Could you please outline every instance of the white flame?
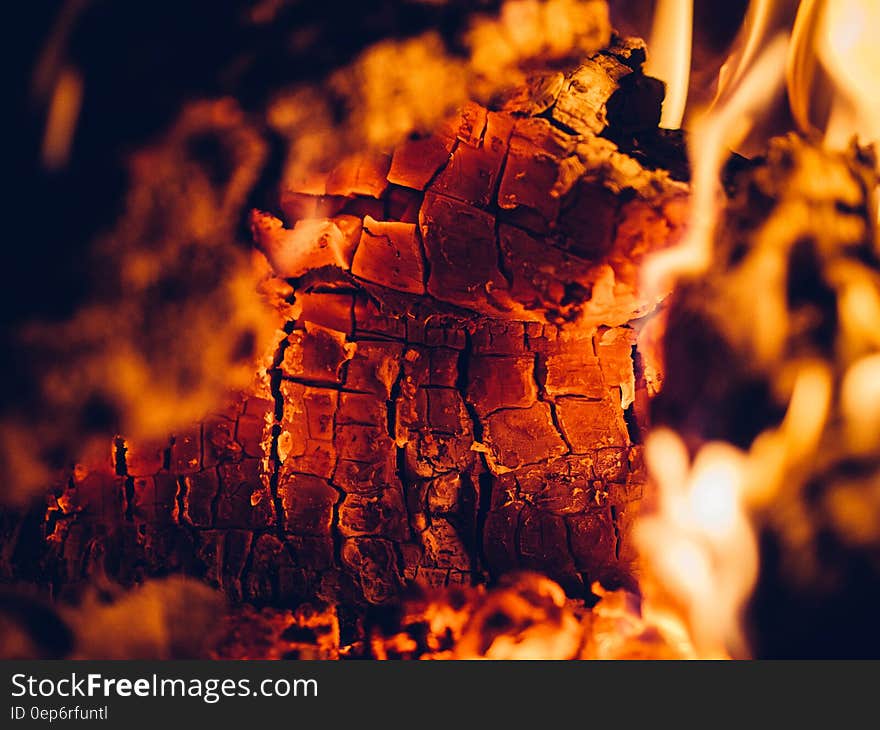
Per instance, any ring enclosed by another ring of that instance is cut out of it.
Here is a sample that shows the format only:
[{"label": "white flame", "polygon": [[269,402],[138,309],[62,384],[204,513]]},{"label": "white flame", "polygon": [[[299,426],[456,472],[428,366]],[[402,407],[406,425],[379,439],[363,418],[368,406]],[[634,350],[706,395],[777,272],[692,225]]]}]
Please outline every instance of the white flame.
[{"label": "white flame", "polygon": [[746,656],[746,644],[740,629],[740,613],[756,579],[758,562],[757,544],[745,504],[748,455],[728,444],[718,442],[704,445],[690,465],[683,442],[670,430],[658,430],[650,436],[645,450],[648,467],[657,484],[660,504],[657,513],[640,520],[636,532],[641,554],[665,592],[680,604],[698,654],[705,658],[722,658],[729,655]]},{"label": "white flame", "polygon": [[[788,92],[792,113],[801,131],[814,135],[821,135],[825,146],[837,150],[846,149],[855,138],[860,144],[880,144],[880,96],[875,88],[880,74],[880,52],[877,47],[876,33],[880,28],[880,3],[873,0],[803,0],[797,16],[787,74]],[[880,223],[880,200],[874,199],[876,218]]]},{"label": "white flame", "polygon": [[871,354],[858,360],[849,367],[844,377],[841,390],[841,404],[847,430],[846,435],[849,444],[857,451],[863,453],[872,453],[880,439],[880,354]]},{"label": "white flame", "polygon": [[877,48],[876,34],[880,28],[880,3],[860,0],[804,0],[799,10],[793,36],[792,51],[788,67],[788,86],[792,112],[802,131],[823,133],[825,146],[835,149],[843,149],[857,136],[862,143],[880,142],[880,99],[876,87],[880,72],[880,53]]},{"label": "white flame", "polygon": [[[662,612],[670,601],[686,625],[698,655],[703,658],[744,657],[749,654],[742,628],[742,612],[757,580],[759,560],[755,513],[778,498],[780,491],[793,487],[793,478],[815,451],[828,417],[832,391],[832,376],[826,364],[805,362],[801,366],[795,378],[788,409],[780,427],[763,432],[746,452],[724,442],[705,443],[691,464],[683,441],[673,432],[664,428],[651,433],[646,445],[646,463],[658,490],[659,502],[656,512],[641,519],[635,529],[639,550],[653,580],[647,580],[644,586],[649,605]],[[880,362],[873,358],[854,378],[875,378],[880,370]],[[880,413],[880,389],[875,388],[877,409],[873,413]],[[880,430],[880,416],[876,417],[872,427]]]},{"label": "white flame", "polygon": [[680,129],[687,102],[690,73],[693,29],[693,0],[659,0],[655,13],[648,48],[649,55],[644,70],[649,75],[666,82],[666,94],[662,109],[660,127],[668,129]]}]

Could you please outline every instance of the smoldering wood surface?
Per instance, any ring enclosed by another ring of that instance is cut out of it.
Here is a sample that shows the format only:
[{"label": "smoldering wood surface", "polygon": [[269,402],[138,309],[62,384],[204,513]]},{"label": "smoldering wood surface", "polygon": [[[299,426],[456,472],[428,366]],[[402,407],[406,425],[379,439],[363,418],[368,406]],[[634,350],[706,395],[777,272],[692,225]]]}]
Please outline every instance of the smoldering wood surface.
[{"label": "smoldering wood surface", "polygon": [[[58,589],[99,575],[130,583],[149,575],[180,571],[200,576],[238,601],[284,603],[317,596],[342,605],[393,603],[408,582],[432,586],[476,583],[519,569],[532,569],[557,581],[572,595],[585,595],[592,580],[629,585],[634,554],[629,532],[644,485],[640,442],[648,397],[634,321],[653,309],[638,293],[637,265],[645,253],[668,244],[681,225],[683,187],[621,155],[612,143],[595,135],[608,125],[608,104],[624,77],[641,74],[642,46],[625,43],[590,60],[569,76],[554,72],[537,76],[528,88],[488,109],[473,104],[432,136],[411,139],[389,154],[343,160],[320,181],[320,189],[284,191],[279,218],[255,211],[253,233],[277,271],[294,285],[294,315],[282,336],[266,380],[251,393],[233,394],[226,408],[158,443],[117,441],[111,466],[86,463],[53,492],[43,529],[47,548],[32,564]],[[626,94],[648,90],[650,104],[626,103],[616,117],[636,129],[656,126],[658,97],[653,84],[628,84]],[[10,556],[20,542],[20,527],[10,523],[6,543]],[[5,569],[27,576],[11,560]]]},{"label": "smoldering wood surface", "polygon": [[[284,0],[216,4],[196,2],[172,9],[93,3],[63,5],[56,13],[26,8],[21,36],[28,80],[14,158],[26,167],[17,176],[13,238],[32,242],[10,250],[12,275],[0,293],[0,342],[7,347],[1,363],[6,388],[0,395],[0,469],[7,474],[2,502],[19,503],[39,492],[53,470],[79,457],[92,436],[104,437],[116,430],[152,437],[180,426],[185,419],[154,408],[151,428],[137,417],[142,400],[114,378],[123,368],[102,368],[126,349],[150,382],[149,392],[171,388],[180,407],[205,412],[201,395],[216,403],[221,387],[243,387],[234,367],[202,368],[213,364],[200,336],[176,338],[174,318],[163,311],[171,299],[193,307],[186,320],[218,331],[237,318],[219,313],[226,304],[239,314],[245,308],[227,291],[247,266],[233,262],[247,248],[247,207],[274,195],[284,163],[310,157],[295,141],[326,132],[312,148],[331,156],[368,144],[390,145],[414,128],[424,129],[466,99],[469,28],[487,25],[508,61],[524,61],[500,31],[498,2],[387,0],[361,3],[352,14],[356,22],[337,22],[352,9],[344,2],[313,4]],[[529,20],[506,38],[536,53],[549,49],[578,57],[604,46],[610,32],[604,0],[570,0],[551,4],[529,0]],[[41,152],[52,96],[72,102],[68,165],[49,170]],[[276,95],[289,93],[307,96],[305,127],[277,128],[271,106]],[[431,95],[408,94],[408,113],[394,115],[366,129],[359,116],[366,107],[390,108],[380,100],[385,91],[396,101],[416,86],[435,89]],[[261,340],[260,327],[252,325],[216,338],[216,342]],[[193,135],[195,124],[219,111],[229,122]],[[554,13],[552,40],[544,37],[546,11]],[[73,94],[59,92],[84,87],[81,109]],[[517,69],[496,69],[505,85]],[[169,136],[192,143],[172,151]],[[178,378],[204,387],[176,388]],[[80,79],[82,83],[62,87],[61,79]],[[45,201],[52,201],[53,216],[44,216]],[[426,81],[411,83],[426,68]],[[77,380],[77,388],[55,386]]]}]

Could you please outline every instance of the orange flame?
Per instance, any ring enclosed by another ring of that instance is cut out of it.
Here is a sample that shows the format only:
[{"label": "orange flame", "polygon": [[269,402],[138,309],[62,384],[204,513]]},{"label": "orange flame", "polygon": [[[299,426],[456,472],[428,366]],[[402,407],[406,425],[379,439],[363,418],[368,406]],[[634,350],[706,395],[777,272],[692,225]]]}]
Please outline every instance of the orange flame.
[{"label": "orange flame", "polygon": [[77,70],[68,67],[61,72],[55,86],[50,102],[42,149],[43,164],[49,169],[61,168],[68,160],[82,100],[83,88],[82,78]]},{"label": "orange flame", "polygon": [[[863,144],[880,144],[880,96],[876,91],[876,81],[880,76],[880,56],[873,35],[880,26],[880,3],[862,0],[803,0],[796,19],[787,71],[788,94],[793,115],[803,133],[822,135],[825,146],[836,150],[845,149],[854,139]],[[880,223],[880,199],[873,202],[876,218]]]}]

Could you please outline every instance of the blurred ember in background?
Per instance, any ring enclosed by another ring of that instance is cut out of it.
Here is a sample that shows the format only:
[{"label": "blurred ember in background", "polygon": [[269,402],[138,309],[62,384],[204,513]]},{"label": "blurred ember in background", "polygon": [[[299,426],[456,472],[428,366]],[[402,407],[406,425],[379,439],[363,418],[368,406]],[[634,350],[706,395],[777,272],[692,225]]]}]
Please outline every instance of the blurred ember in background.
[{"label": "blurred ember in background", "polygon": [[22,7],[11,262],[0,306],[5,369],[0,407],[0,469],[5,478],[0,526],[3,656],[290,658],[671,658],[745,656],[875,656],[880,642],[873,618],[880,599],[877,476],[880,431],[873,386],[880,310],[875,155],[880,119],[873,89],[880,59],[864,33],[875,13],[868,2],[602,0],[415,1],[317,4],[283,0],[154,6],[73,0]]}]

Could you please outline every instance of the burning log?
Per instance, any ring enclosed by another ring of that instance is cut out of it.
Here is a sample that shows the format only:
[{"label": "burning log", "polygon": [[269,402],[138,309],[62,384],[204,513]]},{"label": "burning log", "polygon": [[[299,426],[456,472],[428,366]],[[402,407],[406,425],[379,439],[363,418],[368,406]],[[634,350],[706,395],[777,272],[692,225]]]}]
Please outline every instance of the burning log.
[{"label": "burning log", "polygon": [[[621,41],[568,74],[536,74],[527,86],[502,96],[492,109],[472,104],[431,136],[410,139],[387,156],[344,160],[329,173],[323,188],[287,191],[282,202],[289,227],[263,212],[251,219],[258,242],[279,272],[292,278],[298,315],[280,349],[276,488],[286,533],[322,546],[309,567],[339,565],[358,581],[353,590],[375,604],[392,600],[403,583],[466,584],[521,568],[541,571],[580,596],[594,578],[617,584],[630,581],[632,555],[626,535],[641,488],[633,324],[654,307],[639,294],[634,269],[642,255],[668,244],[680,225],[682,189],[664,173],[647,171],[594,132],[606,129],[609,103],[624,77],[639,76],[644,54],[638,43]],[[636,113],[617,117],[635,129],[656,126],[658,96],[653,103],[623,104]],[[326,574],[311,578],[330,599],[344,588]],[[655,88],[646,81],[629,85],[626,91]]]},{"label": "burning log", "polygon": [[[7,501],[23,503],[52,482],[47,505],[0,513],[0,582],[24,584],[53,603],[29,599],[27,591],[0,592],[0,656],[203,656],[275,658],[405,657],[409,658],[546,657],[877,655],[873,616],[880,605],[878,323],[877,160],[850,140],[876,141],[880,129],[869,25],[869,2],[733,3],[723,14],[705,4],[613,2],[627,31],[656,5],[648,67],[643,44],[612,33],[606,0],[403,1],[363,8],[357,24],[333,25],[337,7],[265,2],[212,14],[202,46],[181,31],[186,51],[164,56],[178,81],[156,95],[132,75],[129,97],[96,104],[96,89],[120,86],[86,36],[65,44],[81,22],[103,36],[112,13],[63,12],[34,72],[31,101],[44,131],[40,162],[53,181],[24,182],[23,240],[42,235],[41,246],[20,246],[25,272],[7,292],[0,338],[15,346],[0,414],[0,465]],[[688,126],[695,177],[685,244],[639,265],[680,236],[687,174],[682,134],[662,127]],[[87,159],[95,215],[64,216]],[[726,165],[730,147],[751,155],[780,125],[805,134],[772,141],[766,158]],[[34,210],[53,199],[58,224],[33,227]],[[227,633],[218,645],[209,633],[222,611]],[[169,17],[151,8],[141,20],[163,27]],[[657,304],[684,273],[668,309]],[[176,27],[204,26],[198,11]],[[115,225],[102,212],[120,208]]]},{"label": "burning log", "polygon": [[[633,556],[626,534],[642,489],[632,349],[637,345],[632,321],[650,312],[654,304],[639,296],[634,268],[641,256],[668,243],[679,225],[681,188],[662,173],[647,171],[601,138],[523,111],[523,96],[539,98],[531,112],[556,109],[544,76],[527,92],[490,110],[472,104],[433,137],[447,158],[413,153],[413,144],[428,149],[426,140],[409,141],[391,155],[344,160],[329,173],[321,195],[289,190],[282,200],[291,229],[265,213],[253,214],[255,236],[276,269],[293,283],[295,317],[279,347],[271,387],[154,451],[153,467],[141,468],[136,447],[127,450],[118,483],[128,481],[130,523],[145,522],[146,534],[134,541],[153,565],[169,559],[166,533],[185,531],[209,579],[237,598],[274,601],[315,594],[339,603],[392,601],[404,583],[466,584],[519,568],[542,571],[578,595],[596,578],[615,584],[629,581]],[[601,127],[613,83],[595,90],[581,85],[586,73],[636,74],[644,54],[636,43],[620,43],[553,87],[565,100],[565,114],[579,113]],[[303,212],[319,210],[329,217],[303,217]]]},{"label": "burning log", "polygon": [[628,135],[656,127],[662,95],[658,83],[643,76],[644,47],[639,42],[619,40],[570,71],[535,72],[523,87],[499,95],[489,107],[471,103],[428,136],[413,136],[388,154],[351,155],[304,188],[290,187],[280,196],[283,219],[255,210],[251,220],[254,236],[276,272],[292,286],[291,315],[269,368],[259,372],[251,390],[231,396],[228,406],[163,441],[116,440],[111,467],[100,456],[84,464],[54,491],[45,523],[50,550],[41,564],[58,588],[104,572],[127,584],[170,569],[199,575],[237,601],[275,605],[317,597],[345,611],[398,602],[404,585],[467,586],[519,570],[537,571],[583,599],[593,582],[633,586],[634,549],[628,535],[642,491],[641,428],[647,421],[645,380],[637,333],[658,304],[638,290],[637,266],[644,256],[674,242],[682,226],[686,188],[663,171],[644,167],[604,136],[610,126]]}]

